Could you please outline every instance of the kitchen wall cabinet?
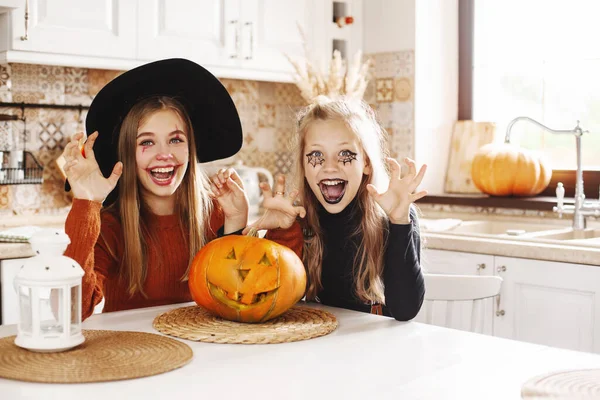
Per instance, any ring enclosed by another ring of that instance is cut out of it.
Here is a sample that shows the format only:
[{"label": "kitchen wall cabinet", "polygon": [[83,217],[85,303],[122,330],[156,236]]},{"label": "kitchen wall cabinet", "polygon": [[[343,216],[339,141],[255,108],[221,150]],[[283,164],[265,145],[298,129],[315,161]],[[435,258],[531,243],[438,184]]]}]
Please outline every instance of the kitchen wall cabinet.
[{"label": "kitchen wall cabinet", "polygon": [[495,261],[495,268],[497,275],[503,278],[502,290],[497,309],[497,315],[494,321],[494,335],[507,338],[576,350],[600,353],[600,268],[593,266],[503,257],[496,256]]},{"label": "kitchen wall cabinet", "polygon": [[600,353],[600,268],[595,266],[535,260],[431,249],[425,249],[422,253],[422,266],[427,273],[481,275],[496,275],[504,278],[500,296],[486,305],[486,312],[492,321],[491,328],[486,324],[485,333],[505,338],[575,350]]},{"label": "kitchen wall cabinet", "polygon": [[0,63],[25,63],[125,70],[153,60],[172,57],[189,58],[206,67],[219,77],[289,82],[293,81],[293,68],[285,56],[304,57],[304,50],[298,26],[303,29],[312,58],[325,61],[330,57],[334,39],[340,43],[339,32],[343,33],[349,48],[353,49],[362,44],[361,0],[353,0],[340,3],[354,3],[355,23],[335,32],[333,27],[333,1],[306,0],[99,0],[88,2],[73,0],[28,0],[29,23],[25,25],[25,0],[18,9],[0,15]]},{"label": "kitchen wall cabinet", "polygon": [[[128,68],[135,64],[137,19],[138,0],[97,0],[89,2],[74,0],[29,0],[14,11],[0,15],[0,48],[3,63],[8,62],[54,64],[60,64],[70,66],[89,66],[108,69],[112,65],[122,68]],[[25,22],[25,7],[28,3],[28,23]]]},{"label": "kitchen wall cabinet", "polygon": [[150,60],[171,57],[177,57],[183,54],[205,66],[221,77],[262,79],[284,81],[291,81],[293,69],[283,53],[293,56],[303,56],[302,40],[297,26],[301,27],[306,35],[308,45],[312,46],[314,36],[313,31],[314,27],[325,22],[316,15],[322,15],[323,2],[318,0],[149,0],[139,9],[138,49],[138,58],[145,60]]}]

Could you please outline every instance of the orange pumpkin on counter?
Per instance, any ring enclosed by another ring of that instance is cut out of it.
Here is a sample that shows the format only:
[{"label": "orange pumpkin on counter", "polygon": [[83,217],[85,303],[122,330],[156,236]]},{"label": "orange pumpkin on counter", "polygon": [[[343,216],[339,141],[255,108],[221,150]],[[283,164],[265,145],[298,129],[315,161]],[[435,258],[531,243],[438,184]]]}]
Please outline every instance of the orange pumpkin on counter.
[{"label": "orange pumpkin on counter", "polygon": [[306,275],[303,263],[291,249],[269,240],[251,236],[230,235],[213,240],[206,245],[197,253],[190,267],[189,282],[190,291],[195,302],[213,314],[228,320],[243,322],[263,322],[281,315],[300,300],[304,295],[306,284]]},{"label": "orange pumpkin on counter", "polygon": [[483,145],[475,154],[471,167],[471,176],[476,187],[483,192],[495,196],[533,196],[542,192],[549,184],[552,174],[552,169],[546,160],[530,150],[520,148],[509,143],[495,144]]}]

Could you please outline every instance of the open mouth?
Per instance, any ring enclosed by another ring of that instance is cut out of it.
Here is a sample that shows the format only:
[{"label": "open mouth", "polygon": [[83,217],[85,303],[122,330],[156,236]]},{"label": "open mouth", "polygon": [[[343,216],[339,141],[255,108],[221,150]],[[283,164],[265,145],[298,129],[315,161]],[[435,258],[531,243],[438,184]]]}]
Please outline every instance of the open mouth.
[{"label": "open mouth", "polygon": [[250,294],[246,294],[239,292],[235,292],[231,293],[209,282],[209,289],[211,294],[221,303],[236,309],[243,310],[265,302],[274,296],[278,289],[278,288],[265,292]]},{"label": "open mouth", "polygon": [[319,186],[322,194],[326,202],[330,204],[335,204],[339,203],[342,199],[345,193],[347,181],[340,179],[324,179],[319,182]]},{"label": "open mouth", "polygon": [[167,167],[160,167],[152,168],[147,170],[151,177],[154,182],[159,185],[166,185],[170,184],[177,168],[176,166],[169,166]]}]

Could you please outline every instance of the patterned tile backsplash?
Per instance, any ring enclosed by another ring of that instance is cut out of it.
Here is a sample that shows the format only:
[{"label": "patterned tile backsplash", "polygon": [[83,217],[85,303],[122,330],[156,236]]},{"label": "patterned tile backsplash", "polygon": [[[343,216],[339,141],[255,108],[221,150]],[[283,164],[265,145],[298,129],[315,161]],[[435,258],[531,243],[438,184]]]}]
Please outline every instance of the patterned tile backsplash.
[{"label": "patterned tile backsplash", "polygon": [[[44,168],[42,185],[0,186],[0,215],[50,213],[68,209],[71,199],[64,191],[63,178],[55,163],[73,133],[84,131],[85,111],[27,108],[25,112],[26,124],[21,121],[0,122],[0,150],[23,149],[30,151]],[[290,174],[292,158],[288,148],[290,136],[293,132],[295,113],[306,104],[294,84],[221,79],[237,106],[243,126],[244,144],[240,152],[225,162],[232,163],[239,160],[250,166],[263,166],[275,174]],[[119,75],[120,71],[22,64],[0,65],[0,101],[51,104],[89,105],[97,92],[107,83]],[[392,156],[400,159],[406,156],[413,157],[414,129],[414,50],[391,53],[371,54],[375,64],[372,79],[365,94],[365,100],[377,111],[380,121],[390,135]],[[0,107],[0,113],[21,115],[21,109]]]}]

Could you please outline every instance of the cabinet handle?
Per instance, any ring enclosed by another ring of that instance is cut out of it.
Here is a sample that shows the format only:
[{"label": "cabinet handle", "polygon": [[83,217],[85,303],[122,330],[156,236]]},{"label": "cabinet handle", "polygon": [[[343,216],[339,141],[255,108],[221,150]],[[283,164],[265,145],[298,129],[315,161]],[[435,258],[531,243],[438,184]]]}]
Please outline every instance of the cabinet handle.
[{"label": "cabinet handle", "polygon": [[501,266],[497,268],[497,272],[506,272],[507,269],[506,266]]},{"label": "cabinet handle", "polygon": [[254,37],[253,39],[253,22],[249,21],[251,22],[246,22],[244,25],[249,27],[250,29],[250,55],[245,57],[246,60],[250,60],[253,59]]},{"label": "cabinet handle", "polygon": [[478,272],[480,270],[482,270],[486,268],[486,264],[484,263],[479,263],[481,264],[477,264],[477,268]]},{"label": "cabinet handle", "polygon": [[501,298],[501,294],[498,294],[496,297],[496,310],[497,308],[496,315],[497,317],[506,315],[505,314],[505,311],[501,309],[500,310]]},{"label": "cabinet handle", "polygon": [[24,16],[25,28],[25,35],[20,37],[20,40],[23,41],[27,41],[28,39],[28,24],[29,16],[28,5],[29,1],[27,0],[25,0],[25,12]]},{"label": "cabinet handle", "polygon": [[238,58],[239,48],[239,25],[238,20],[231,20],[229,23],[236,26],[234,27],[235,31],[235,39],[234,43],[235,53],[231,55],[230,54],[230,58],[234,59]]}]

